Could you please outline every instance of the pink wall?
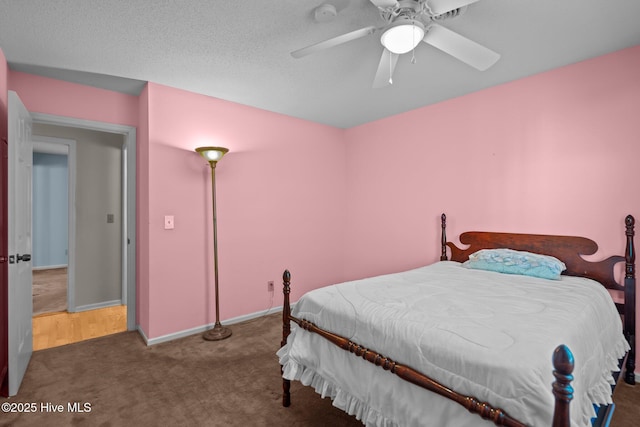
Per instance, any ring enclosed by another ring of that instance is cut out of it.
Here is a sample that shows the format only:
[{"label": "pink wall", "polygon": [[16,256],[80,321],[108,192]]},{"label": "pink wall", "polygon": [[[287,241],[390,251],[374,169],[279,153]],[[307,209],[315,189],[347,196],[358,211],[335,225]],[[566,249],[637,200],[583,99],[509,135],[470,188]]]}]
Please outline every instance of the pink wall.
[{"label": "pink wall", "polygon": [[[224,145],[232,150],[217,167],[221,315],[223,320],[267,309],[282,304],[281,292],[267,293],[267,281],[273,280],[279,289],[283,268],[291,268],[295,282],[291,297],[295,300],[307,290],[340,280],[342,271],[342,244],[334,237],[343,235],[345,195],[345,148],[342,142],[344,131],[220,100],[154,84],[147,85],[140,98],[18,72],[10,72],[9,89],[17,91],[30,111],[134,126],[138,127],[137,158],[137,321],[149,339],[202,326],[214,320],[209,166],[192,150],[198,145]],[[176,229],[169,231],[163,229],[163,215],[175,215]]]},{"label": "pink wall", "polygon": [[640,198],[635,196],[640,188],[640,170],[636,162],[640,156],[638,106],[640,95],[640,47],[635,47],[378,121],[347,130],[347,180],[346,275],[351,278],[434,262],[439,254],[439,214],[445,211],[449,216],[449,237],[469,229],[477,229],[586,235],[601,243],[602,257],[623,250],[624,215],[632,213],[640,220]]},{"label": "pink wall", "polygon": [[638,117],[640,94],[640,47],[635,47],[579,63],[347,130],[347,211],[345,249],[345,276],[353,278],[400,270],[434,262],[439,258],[439,217],[442,212],[448,213],[448,237],[454,242],[462,231],[481,230],[588,236],[600,244],[600,251],[592,258],[599,259],[624,252],[624,216],[630,213],[637,217],[640,236],[640,121]]},{"label": "pink wall", "polygon": [[132,126],[138,126],[138,97],[115,92],[33,75],[21,72],[11,71],[9,75],[9,89],[16,91],[29,111],[110,123]]},{"label": "pink wall", "polygon": [[[222,320],[260,311],[283,304],[280,289],[283,269],[290,268],[294,278],[292,297],[295,301],[306,290],[339,281],[342,271],[342,248],[340,237],[343,233],[345,196],[345,149],[341,130],[209,97],[150,83],[148,87],[149,122],[149,284],[150,325],[147,335],[152,338],[214,322],[212,219],[209,165],[193,149],[199,146],[224,146],[231,150],[216,167],[220,295]],[[175,230],[163,230],[164,215],[175,215]],[[273,299],[266,289],[269,279],[275,282],[277,291]]]}]

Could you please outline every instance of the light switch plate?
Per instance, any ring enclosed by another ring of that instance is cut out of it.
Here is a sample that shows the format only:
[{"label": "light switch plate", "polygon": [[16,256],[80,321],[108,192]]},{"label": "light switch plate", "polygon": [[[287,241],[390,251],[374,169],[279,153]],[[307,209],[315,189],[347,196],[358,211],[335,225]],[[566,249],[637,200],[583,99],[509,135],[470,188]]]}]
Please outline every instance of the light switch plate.
[{"label": "light switch plate", "polygon": [[174,216],[172,215],[166,215],[164,218],[164,228],[167,229],[174,229]]}]

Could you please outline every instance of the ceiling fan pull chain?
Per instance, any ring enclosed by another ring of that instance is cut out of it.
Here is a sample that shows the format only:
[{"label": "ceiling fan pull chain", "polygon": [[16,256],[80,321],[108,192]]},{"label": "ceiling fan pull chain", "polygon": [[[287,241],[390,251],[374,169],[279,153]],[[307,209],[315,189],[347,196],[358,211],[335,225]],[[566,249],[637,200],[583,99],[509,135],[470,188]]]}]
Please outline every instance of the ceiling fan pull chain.
[{"label": "ceiling fan pull chain", "polygon": [[415,45],[416,47],[415,38],[415,24],[412,24],[412,45],[414,46],[412,50],[412,55],[411,62],[412,64],[416,64],[415,51]]},{"label": "ceiling fan pull chain", "polygon": [[393,58],[392,60],[391,55],[390,53],[389,68],[389,84],[393,84],[392,75],[392,64]]}]

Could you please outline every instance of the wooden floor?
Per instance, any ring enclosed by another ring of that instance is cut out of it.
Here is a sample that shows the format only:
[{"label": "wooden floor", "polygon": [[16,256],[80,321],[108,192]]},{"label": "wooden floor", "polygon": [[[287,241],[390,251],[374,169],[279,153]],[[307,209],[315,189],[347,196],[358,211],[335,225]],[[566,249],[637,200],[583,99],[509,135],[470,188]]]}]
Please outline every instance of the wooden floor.
[{"label": "wooden floor", "polygon": [[126,319],[126,306],[122,305],[75,313],[61,312],[45,313],[33,317],[33,350],[40,350],[59,346],[125,331],[127,330]]},{"label": "wooden floor", "polygon": [[54,312],[61,312],[67,310],[67,294],[68,276],[66,267],[59,268],[35,269],[32,272],[33,311],[33,316],[45,313]]}]

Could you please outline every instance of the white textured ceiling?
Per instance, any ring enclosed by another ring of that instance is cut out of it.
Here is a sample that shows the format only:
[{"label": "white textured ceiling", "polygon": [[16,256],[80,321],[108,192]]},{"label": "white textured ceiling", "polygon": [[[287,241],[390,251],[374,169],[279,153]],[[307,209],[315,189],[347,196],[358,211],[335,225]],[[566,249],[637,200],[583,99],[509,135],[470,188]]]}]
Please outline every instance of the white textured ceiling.
[{"label": "white textured ceiling", "polygon": [[[469,6],[464,14],[441,24],[501,54],[501,59],[490,69],[480,72],[424,43],[415,50],[416,64],[410,64],[410,54],[402,55],[395,70],[393,85],[378,90],[371,87],[382,49],[378,33],[299,59],[291,58],[290,51],[360,28],[383,23],[376,8],[366,0],[0,0],[0,45],[12,69],[137,94],[146,80],[342,128],[347,128],[551,69],[640,44],[640,0],[481,0]],[[319,23],[313,19],[313,10],[324,2],[335,5],[339,13],[331,22]]]}]

